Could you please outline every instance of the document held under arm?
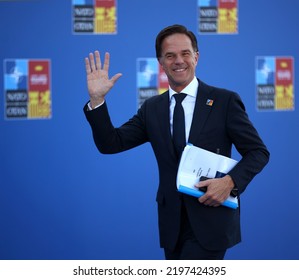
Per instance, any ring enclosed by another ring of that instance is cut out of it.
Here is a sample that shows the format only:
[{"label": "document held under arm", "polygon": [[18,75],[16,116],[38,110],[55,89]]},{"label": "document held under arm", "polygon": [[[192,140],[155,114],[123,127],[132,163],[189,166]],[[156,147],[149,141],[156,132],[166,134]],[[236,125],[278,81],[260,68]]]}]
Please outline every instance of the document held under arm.
[{"label": "document held under arm", "polygon": [[[197,189],[194,185],[199,181],[202,176],[210,178],[219,178],[225,176],[237,163],[237,161],[232,159],[203,149],[195,146],[191,144],[187,144],[182,154],[178,170],[177,179],[177,187],[178,191],[198,198],[202,196],[204,192]],[[238,207],[238,198],[236,197],[229,196],[225,202],[221,205],[235,209]]]}]

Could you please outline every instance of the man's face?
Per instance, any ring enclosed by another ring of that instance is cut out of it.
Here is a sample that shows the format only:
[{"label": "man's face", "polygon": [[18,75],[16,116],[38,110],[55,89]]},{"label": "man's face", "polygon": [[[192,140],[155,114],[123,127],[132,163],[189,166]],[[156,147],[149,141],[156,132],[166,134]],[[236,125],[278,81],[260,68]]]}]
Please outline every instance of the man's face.
[{"label": "man's face", "polygon": [[163,40],[161,57],[159,58],[159,62],[161,65],[167,76],[170,87],[177,92],[179,92],[189,84],[193,79],[195,75],[195,69],[199,58],[199,54],[193,50],[190,38],[186,34],[174,34],[167,37]]}]

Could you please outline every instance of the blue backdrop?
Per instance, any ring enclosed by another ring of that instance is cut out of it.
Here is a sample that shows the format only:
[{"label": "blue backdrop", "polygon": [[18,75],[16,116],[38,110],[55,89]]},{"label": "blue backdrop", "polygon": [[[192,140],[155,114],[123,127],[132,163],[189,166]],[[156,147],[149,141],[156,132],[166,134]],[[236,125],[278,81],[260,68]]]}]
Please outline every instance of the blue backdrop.
[{"label": "blue backdrop", "polygon": [[[107,100],[114,124],[119,125],[136,112],[136,59],[142,57],[155,57],[154,42],[156,34],[165,26],[177,23],[186,25],[197,34],[201,54],[197,74],[205,82],[236,91],[241,95],[250,117],[271,152],[271,160],[263,172],[254,179],[242,197],[241,219],[244,241],[227,252],[227,259],[299,259],[299,253],[299,214],[298,161],[299,155],[298,110],[261,112],[256,110],[255,85],[255,56],[293,56],[295,63],[299,60],[298,25],[299,2],[294,0],[275,1],[267,0],[239,1],[239,35],[201,35],[197,33],[197,1],[161,0],[142,1],[138,0],[118,1],[118,30],[116,35],[75,35],[72,31],[72,2],[67,0],[0,1],[0,62],[7,58],[20,59],[51,59],[52,118],[48,120],[5,120],[3,73],[0,71],[0,187],[0,259],[163,259],[163,251],[159,248],[156,205],[155,198],[158,182],[157,166],[151,148],[147,144],[125,153],[114,155],[102,155],[98,153],[92,139],[91,131],[82,111],[83,106],[88,99],[84,63],[84,58],[88,53],[97,49],[111,52],[111,75],[122,71],[123,75],[110,93]],[[297,75],[295,70],[295,92],[299,88]]]}]

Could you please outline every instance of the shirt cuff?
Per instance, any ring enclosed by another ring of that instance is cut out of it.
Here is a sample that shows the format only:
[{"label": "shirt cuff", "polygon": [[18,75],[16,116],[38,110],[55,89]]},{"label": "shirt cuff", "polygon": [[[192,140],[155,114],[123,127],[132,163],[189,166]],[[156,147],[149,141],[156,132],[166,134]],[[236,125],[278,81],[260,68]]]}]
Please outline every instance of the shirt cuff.
[{"label": "shirt cuff", "polygon": [[98,105],[94,108],[91,107],[90,103],[89,101],[87,105],[88,107],[89,112],[90,111],[95,109],[103,105],[105,101],[104,101]]}]

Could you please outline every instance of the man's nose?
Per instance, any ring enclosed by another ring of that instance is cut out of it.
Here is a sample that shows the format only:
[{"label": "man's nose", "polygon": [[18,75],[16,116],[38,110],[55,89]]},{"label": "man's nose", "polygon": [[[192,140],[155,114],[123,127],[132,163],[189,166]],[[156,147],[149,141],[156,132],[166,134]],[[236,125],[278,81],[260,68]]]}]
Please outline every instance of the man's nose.
[{"label": "man's nose", "polygon": [[184,61],[183,56],[179,54],[177,55],[176,55],[175,59],[175,63],[180,64],[178,63],[183,63]]}]

